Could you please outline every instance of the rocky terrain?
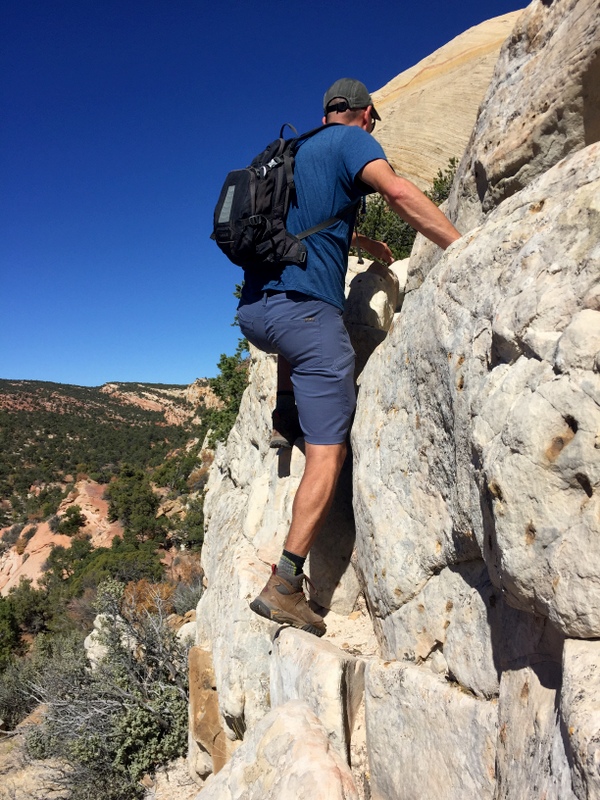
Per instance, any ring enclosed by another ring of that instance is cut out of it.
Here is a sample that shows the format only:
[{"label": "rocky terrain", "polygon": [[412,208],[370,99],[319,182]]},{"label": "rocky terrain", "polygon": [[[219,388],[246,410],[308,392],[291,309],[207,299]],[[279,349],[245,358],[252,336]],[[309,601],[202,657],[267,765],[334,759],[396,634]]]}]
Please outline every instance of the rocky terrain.
[{"label": "rocky terrain", "polygon": [[146,410],[162,412],[167,423],[171,425],[180,425],[193,418],[197,412],[197,407],[201,405],[205,408],[218,408],[222,405],[211,389],[206,379],[199,379],[189,386],[173,387],[162,387],[131,384],[108,383],[100,387],[100,392],[107,394],[123,403],[132,405]]},{"label": "rocky terrain", "polygon": [[[188,386],[168,386],[148,384],[112,383],[96,388],[28,381],[0,381],[0,431],[2,450],[2,469],[0,473],[0,506],[5,522],[0,528],[0,593],[4,596],[24,578],[32,580],[35,587],[52,548],[58,545],[70,547],[72,539],[51,527],[44,497],[52,493],[52,513],[62,520],[68,508],[77,505],[85,521],[78,534],[89,540],[93,548],[110,547],[113,537],[123,535],[122,524],[108,520],[108,502],[104,495],[109,481],[118,474],[120,463],[144,464],[154,457],[155,466],[162,461],[153,454],[159,450],[168,458],[198,444],[201,416],[206,410],[219,408],[223,405],[204,378]],[[186,514],[182,503],[165,488],[154,487],[161,500],[158,515],[171,519]],[[18,539],[12,542],[12,523],[21,522]],[[5,536],[13,545],[6,546]]]},{"label": "rocky terrain", "polygon": [[[52,531],[48,521],[24,526],[16,545],[8,549],[0,557],[0,593],[4,596],[24,578],[30,579],[35,587],[42,573],[44,565],[53,547],[60,545],[68,548],[71,544],[71,537]],[[113,537],[123,535],[123,528],[120,522],[108,522],[108,502],[104,496],[106,487],[88,479],[77,481],[72,490],[58,507],[57,516],[61,519],[68,507],[78,505],[86,521],[81,530],[82,535],[86,536],[94,547],[110,547]],[[0,534],[7,529],[0,529]]]},{"label": "rocky terrain", "polygon": [[267,448],[275,375],[273,359],[254,353],[249,385],[228,443],[217,450],[205,505],[207,528],[202,556],[208,587],[198,607],[196,642],[190,657],[190,770],[203,785],[201,800],[244,798],[376,798],[380,800],[589,800],[600,797],[600,565],[599,462],[600,398],[600,5],[597,0],[534,0],[519,16],[493,26],[506,36],[471,129],[461,144],[461,161],[447,211],[464,235],[444,253],[418,239],[408,264],[350,272],[347,320],[359,355],[358,404],[349,459],[328,522],[310,557],[309,574],[317,589],[313,599],[325,609],[328,633],[321,639],[262,620],[248,609],[282,547],[303,462],[302,448],[280,453]]}]

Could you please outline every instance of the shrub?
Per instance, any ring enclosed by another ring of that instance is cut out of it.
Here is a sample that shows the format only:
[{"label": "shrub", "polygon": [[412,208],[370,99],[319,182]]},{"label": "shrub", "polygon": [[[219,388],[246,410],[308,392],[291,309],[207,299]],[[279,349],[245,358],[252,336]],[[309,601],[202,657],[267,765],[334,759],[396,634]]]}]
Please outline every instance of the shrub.
[{"label": "shrub", "polygon": [[31,663],[25,659],[12,659],[6,665],[0,680],[0,717],[8,730],[13,730],[36,706],[35,699],[30,694],[25,682],[34,678],[34,672],[31,668]]},{"label": "shrub", "polygon": [[15,524],[2,534],[2,540],[7,547],[11,547],[15,545],[21,534],[25,526],[22,524]]},{"label": "shrub", "polygon": [[79,679],[87,664],[81,636],[73,634],[54,637],[43,634],[36,638],[30,654],[27,658],[13,659],[3,673],[0,682],[0,716],[10,729],[14,728],[21,720],[42,702],[46,694],[46,686],[59,684],[65,689]]},{"label": "shrub", "polygon": [[33,537],[37,531],[38,528],[37,525],[31,525],[22,535],[26,542],[29,542]]},{"label": "shrub", "polygon": [[433,181],[432,188],[426,194],[436,205],[440,205],[448,198],[456,172],[458,165],[458,160],[455,156],[449,159],[447,168],[443,171],[439,169]]},{"label": "shrub", "polygon": [[205,422],[212,431],[209,444],[213,448],[217,441],[225,441],[236,419],[243,393],[248,383],[248,342],[244,339],[240,339],[234,356],[221,355],[218,365],[220,374],[215,378],[209,380],[209,384],[217,396],[223,401],[224,405],[220,410],[211,409],[204,416]]},{"label": "shrub", "polygon": [[27,541],[22,535],[17,541],[15,545],[15,550],[18,555],[23,555],[27,545]]},{"label": "shrub", "polygon": [[86,518],[79,505],[72,505],[67,508],[63,517],[58,526],[57,532],[64,535],[73,536],[86,524]]},{"label": "shrub", "polygon": [[204,517],[203,508],[204,496],[200,495],[189,503],[185,517],[177,524],[175,529],[172,534],[173,541],[193,550],[200,549],[203,543],[204,533]]},{"label": "shrub", "polygon": [[37,634],[45,630],[48,622],[52,615],[52,612],[47,594],[41,589],[35,589],[31,579],[21,577],[18,585],[10,589],[7,598],[12,607],[19,626],[27,633]]},{"label": "shrub", "polygon": [[[12,660],[15,652],[19,646],[20,638],[18,623],[12,604],[5,598],[0,596],[0,673],[8,667]],[[0,704],[0,718],[5,719],[2,709]],[[0,686],[3,684],[0,679]]]},{"label": "shrub", "polygon": [[[82,800],[92,797],[101,797],[107,800],[130,800],[142,795],[138,782],[142,774],[186,753],[188,723],[187,650],[167,624],[167,607],[164,601],[162,587],[127,587],[110,579],[99,588],[96,609],[111,621],[101,629],[100,640],[106,649],[106,656],[94,670],[89,669],[81,653],[52,653],[43,671],[30,684],[30,691],[37,701],[47,705],[48,711],[43,726],[27,742],[33,756],[58,757],[67,762],[69,770],[64,782],[69,800]],[[139,602],[141,590],[145,602]]]},{"label": "shrub", "polygon": [[113,521],[120,520],[126,529],[137,541],[142,542],[150,540],[159,543],[164,541],[166,533],[165,527],[166,523],[164,519],[156,519],[156,515],[160,502],[158,496],[153,492],[148,475],[142,470],[125,465],[122,469],[118,479],[112,483],[106,491],[106,496],[109,501],[109,519]]},{"label": "shrub", "polygon": [[202,596],[204,589],[202,577],[197,577],[193,582],[188,584],[181,582],[177,585],[172,597],[172,602],[176,613],[182,616],[189,611],[195,609]]},{"label": "shrub", "polygon": [[123,594],[123,603],[129,608],[131,608],[136,615],[142,612],[148,612],[152,614],[158,614],[161,610],[168,614],[174,610],[173,607],[172,598],[175,588],[172,584],[164,583],[151,583],[147,578],[143,578],[137,581],[128,583],[125,587]]}]

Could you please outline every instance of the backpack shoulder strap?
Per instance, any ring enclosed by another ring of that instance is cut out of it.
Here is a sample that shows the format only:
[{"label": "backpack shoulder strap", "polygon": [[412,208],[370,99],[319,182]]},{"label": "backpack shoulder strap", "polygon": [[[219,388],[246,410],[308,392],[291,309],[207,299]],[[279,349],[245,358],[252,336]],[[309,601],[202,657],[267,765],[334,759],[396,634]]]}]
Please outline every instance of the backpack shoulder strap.
[{"label": "backpack shoulder strap", "polygon": [[[294,140],[295,148],[304,141],[310,138],[314,135],[328,128],[336,127],[340,127],[342,123],[325,123],[302,134],[297,136]],[[290,125],[287,122],[286,125]]]},{"label": "backpack shoulder strap", "polygon": [[354,208],[357,208],[360,202],[360,197],[359,199],[348,204],[337,214],[318,224],[296,235],[296,238],[301,240],[332,225],[333,223],[342,219]]}]

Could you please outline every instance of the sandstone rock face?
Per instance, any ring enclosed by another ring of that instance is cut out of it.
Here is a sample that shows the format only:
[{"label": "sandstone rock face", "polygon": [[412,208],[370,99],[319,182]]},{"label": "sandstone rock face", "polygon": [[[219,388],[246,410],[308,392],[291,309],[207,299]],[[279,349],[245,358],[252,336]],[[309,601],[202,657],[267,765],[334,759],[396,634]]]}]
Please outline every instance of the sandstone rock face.
[{"label": "sandstone rock face", "polygon": [[350,737],[364,691],[364,661],[345,653],[326,641],[321,641],[312,635],[301,632],[282,631],[273,643],[273,656],[271,660],[271,706],[275,708],[291,700],[303,699],[315,713],[327,731],[328,737],[343,758],[348,758],[350,750]]},{"label": "sandstone rock face", "polygon": [[222,408],[223,402],[214,393],[206,379],[197,379],[194,383],[188,386],[183,395],[187,402],[195,406],[201,405],[207,409],[216,408]]},{"label": "sandstone rock face", "polygon": [[[72,539],[68,536],[52,532],[47,521],[36,525],[26,525],[21,535],[25,546],[19,552],[13,547],[0,557],[0,591],[4,596],[24,578],[32,580],[34,587],[42,574],[44,565],[53,547],[59,545],[67,548],[71,546]],[[123,528],[120,522],[108,522],[108,502],[104,497],[105,486],[90,480],[80,480],[58,508],[57,515],[61,518],[69,506],[78,505],[87,521],[81,530],[94,547],[108,547],[115,536],[122,536]]]},{"label": "sandstone rock face", "polygon": [[475,122],[480,104],[488,88],[501,47],[510,33],[521,12],[514,12],[484,22],[466,31],[411,68],[403,72],[373,94],[373,99],[383,121],[377,123],[374,135],[382,145],[390,162],[398,173],[411,180],[424,190],[429,188],[438,170],[446,168],[450,158],[461,158]]},{"label": "sandstone rock face", "polygon": [[[398,282],[377,268],[356,279],[346,320],[364,351],[352,441],[353,461],[346,464],[329,524],[311,554],[311,575],[320,589],[316,599],[327,609],[328,634],[320,641],[253,616],[246,605],[266,579],[285,537],[293,495],[304,463],[298,446],[285,456],[267,450],[274,379],[273,359],[254,355],[250,384],[229,441],[217,451],[206,502],[207,530],[203,560],[209,586],[198,608],[197,642],[212,651],[221,723],[229,740],[244,739],[229,764],[205,788],[206,797],[294,797],[301,764],[300,730],[318,734],[313,759],[316,796],[329,797],[322,752],[353,763],[353,784],[338,776],[338,790],[355,797],[406,800],[590,800],[599,797],[598,641],[600,633],[600,149],[597,133],[598,2],[534,1],[521,15],[502,52],[448,205],[467,233],[442,254],[418,239],[409,263],[393,268]],[[377,644],[344,632],[367,608]],[[370,764],[357,772],[363,740]]]},{"label": "sandstone rock face", "polygon": [[[208,587],[198,607],[198,644],[212,651],[220,704],[227,736],[234,739],[257,722],[269,708],[270,682],[269,651],[277,626],[257,617],[247,606],[267,581],[272,563],[278,560],[289,525],[293,498],[303,471],[304,455],[300,447],[280,452],[268,448],[275,389],[275,359],[253,350],[249,386],[243,398],[238,418],[226,445],[217,448],[204,508],[207,527],[202,556]],[[352,504],[350,457],[340,477],[337,495],[325,526],[308,562],[308,573],[317,589],[312,599],[319,605],[345,616],[353,612],[360,594],[358,578],[350,562],[355,538]],[[361,332],[354,340],[358,360],[364,363],[385,335],[385,327],[391,325],[398,300],[398,278],[386,268],[365,261],[361,267],[355,266],[348,279],[357,281],[354,287],[347,287],[363,300],[353,305],[351,329]]]},{"label": "sandstone rock face", "polygon": [[[560,699],[560,659],[553,659],[553,683],[537,663],[541,640],[553,629],[558,637],[598,637],[600,630],[600,572],[597,433],[600,425],[600,385],[595,338],[600,261],[600,145],[592,145],[566,158],[496,209],[479,229],[450,248],[417,292],[410,293],[386,342],[374,353],[363,374],[353,435],[357,559],[384,656],[415,663],[423,674],[444,673],[481,698],[499,696],[496,798],[594,798],[597,770],[593,699],[581,693],[585,667],[573,668],[571,681]],[[387,755],[371,765],[372,780],[387,792],[397,779],[386,774]],[[407,769],[419,771],[422,766],[416,750],[405,749],[401,761]],[[567,744],[556,707],[564,717],[578,716]],[[415,717],[401,723],[411,742],[422,733]],[[483,783],[479,788],[466,796],[486,796]],[[379,375],[397,375],[395,382],[380,381]],[[436,797],[433,785],[419,797]],[[405,786],[397,797],[413,797]],[[367,699],[371,691],[369,670],[366,679]],[[450,724],[443,740],[452,739]]]},{"label": "sandstone rock face", "polygon": [[503,674],[498,706],[498,767],[496,800],[573,800],[587,795],[573,793],[570,769],[557,708],[560,685],[560,661],[554,661],[545,653],[535,659],[536,663],[520,669],[508,670]]},{"label": "sandstone rock face", "polygon": [[450,800],[468,798],[490,799],[494,797],[497,709],[495,704],[480,701],[428,671],[394,662],[372,662],[368,665],[366,703],[367,740],[370,744],[371,788],[373,800],[384,800],[395,797],[411,800],[440,797]]},{"label": "sandstone rock face", "polygon": [[[600,592],[595,578],[600,568],[596,487],[600,479],[596,435],[600,421],[598,372],[576,366],[584,357],[571,345],[571,325],[581,325],[581,314],[590,304],[597,315],[600,174],[599,145],[593,145],[566,159],[496,210],[482,229],[452,246],[421,289],[406,298],[401,316],[385,344],[371,359],[363,376],[353,438],[355,455],[355,508],[358,526],[359,563],[369,566],[365,581],[376,586],[371,599],[376,615],[385,619],[419,591],[435,571],[483,553],[493,582],[503,590],[511,605],[548,617],[568,636],[598,636],[600,632]],[[392,517],[401,536],[377,537]],[[397,381],[381,384],[375,376],[397,374]],[[584,564],[576,554],[587,553]]]},{"label": "sandstone rock face", "polygon": [[193,418],[197,411],[213,408],[222,408],[222,402],[214,393],[210,387],[207,379],[199,379],[187,387],[162,387],[139,384],[134,387],[128,384],[112,383],[103,384],[100,391],[113,397],[122,403],[136,406],[151,411],[162,412],[167,424],[180,425]]},{"label": "sandstone rock face", "polygon": [[84,479],[76,482],[73,491],[66,497],[58,508],[57,515],[61,518],[70,505],[78,505],[87,520],[81,531],[84,535],[89,535],[92,547],[109,547],[114,537],[123,535],[123,525],[119,522],[109,522],[109,503],[105,496],[106,485],[99,484],[89,479]]},{"label": "sandstone rock face", "polygon": [[481,108],[457,181],[457,192],[450,204],[450,214],[456,214],[459,229],[468,230],[501,202],[517,192],[568,154],[600,140],[600,5],[597,0],[571,0],[549,3],[535,0],[518,19],[499,56],[490,90]]},{"label": "sandstone rock face", "polygon": [[382,623],[384,642],[383,657],[429,666],[433,672],[446,674],[479,698],[498,696],[500,677],[503,666],[513,663],[536,649],[544,631],[543,622],[540,618],[511,609],[504,601],[500,592],[491,584],[486,566],[482,561],[474,561],[446,568],[429,580],[417,597],[406,603]]},{"label": "sandstone rock face", "polygon": [[[567,155],[600,140],[600,3],[596,0],[565,0],[558,2],[533,1],[516,21],[514,29],[502,47],[488,92],[483,101],[465,153],[460,164],[448,203],[447,213],[460,231],[465,234],[481,224],[486,215],[507,198],[516,193]],[[440,249],[421,241],[419,257],[412,260],[408,288],[415,288],[439,257]]]},{"label": "sandstone rock face", "polygon": [[300,800],[357,800],[358,796],[348,765],[329,744],[326,733],[318,719],[302,701],[291,701],[285,705],[268,713],[247,737],[230,762],[201,792],[201,800],[231,800],[241,797],[251,800],[286,800],[291,797]]},{"label": "sandstone rock face", "polygon": [[53,546],[58,545],[69,547],[71,542],[70,537],[53,533],[50,529],[48,523],[42,523],[36,526],[26,526],[21,535],[25,540],[35,527],[35,532],[28,542],[22,554],[18,553],[16,548],[12,547],[0,556],[0,592],[3,596],[7,595],[11,588],[18,586],[22,577],[33,581],[34,586],[42,573],[43,566],[47,560]]},{"label": "sandstone rock face", "polygon": [[191,647],[189,654],[190,729],[190,747],[188,756],[192,774],[204,780],[210,774],[219,772],[227,761],[232,751],[224,732],[220,719],[212,659],[210,654],[198,647]]},{"label": "sandstone rock face", "polygon": [[569,742],[570,754],[574,763],[573,778],[573,788],[577,797],[587,797],[591,798],[600,796],[600,642],[568,640],[565,644],[563,661],[564,669],[564,680],[562,690],[562,715]]}]

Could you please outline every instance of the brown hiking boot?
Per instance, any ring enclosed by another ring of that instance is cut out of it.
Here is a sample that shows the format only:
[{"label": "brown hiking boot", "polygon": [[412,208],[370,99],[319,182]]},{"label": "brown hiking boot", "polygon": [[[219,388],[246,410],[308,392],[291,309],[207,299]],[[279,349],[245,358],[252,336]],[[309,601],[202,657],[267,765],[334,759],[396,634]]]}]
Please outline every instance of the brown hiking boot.
[{"label": "brown hiking boot", "polygon": [[311,610],[302,589],[303,580],[309,581],[306,575],[298,576],[299,580],[288,581],[277,573],[276,565],[272,565],[272,574],[259,596],[250,603],[250,608],[256,613],[270,620],[301,629],[320,637],[326,632],[326,626],[322,618]]},{"label": "brown hiking boot", "polygon": [[275,408],[272,414],[272,433],[270,441],[270,448],[291,448],[297,438],[303,436],[298,417],[297,411],[295,405],[293,410],[282,411]]}]

